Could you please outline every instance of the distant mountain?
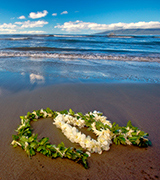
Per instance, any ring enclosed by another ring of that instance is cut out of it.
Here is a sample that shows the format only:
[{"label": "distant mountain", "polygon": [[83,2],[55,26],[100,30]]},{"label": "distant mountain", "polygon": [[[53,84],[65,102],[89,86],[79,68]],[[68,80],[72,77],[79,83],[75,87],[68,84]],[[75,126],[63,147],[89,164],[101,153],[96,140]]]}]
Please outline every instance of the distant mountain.
[{"label": "distant mountain", "polygon": [[99,33],[96,34],[103,34],[110,35],[108,34],[123,35],[160,35],[160,28],[154,28],[156,29],[151,28],[153,29],[128,29],[114,30],[107,31]]}]

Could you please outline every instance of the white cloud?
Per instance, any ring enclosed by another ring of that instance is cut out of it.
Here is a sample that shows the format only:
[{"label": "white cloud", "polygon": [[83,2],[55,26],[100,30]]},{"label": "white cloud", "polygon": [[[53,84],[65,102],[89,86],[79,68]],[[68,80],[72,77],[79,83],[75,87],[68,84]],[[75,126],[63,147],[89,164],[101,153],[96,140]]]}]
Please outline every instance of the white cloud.
[{"label": "white cloud", "polygon": [[52,16],[57,16],[57,13],[53,13]]},{"label": "white cloud", "polygon": [[16,29],[12,30],[8,29],[2,30],[0,28],[0,34],[43,34],[47,33],[44,31],[17,31]]},{"label": "white cloud", "polygon": [[58,25],[53,28],[59,28],[64,31],[71,32],[79,32],[83,30],[89,30],[102,31],[124,29],[130,29],[145,28],[143,29],[152,28],[160,28],[160,22],[156,21],[145,22],[131,23],[120,23],[122,22],[106,25],[108,24],[100,24],[89,22],[85,22],[77,20],[78,21],[72,22],[73,21],[66,22],[62,25]]},{"label": "white cloud", "polygon": [[6,34],[10,33],[8,34],[15,32],[16,31],[15,28],[18,27],[14,24],[10,23],[9,24],[3,23],[4,24],[0,25],[0,34],[3,34],[6,33],[4,34],[8,33]]},{"label": "white cloud", "polygon": [[11,28],[11,29],[16,27],[16,25],[11,23],[8,24],[4,23],[1,25],[0,24],[0,29]]},{"label": "white cloud", "polygon": [[18,17],[18,19],[25,19],[25,16],[21,15],[23,16]]},{"label": "white cloud", "polygon": [[1,29],[0,27],[0,31],[3,32],[15,32],[17,30],[13,29]]},{"label": "white cloud", "polygon": [[15,29],[11,30],[13,29],[0,29],[0,34],[17,34]]},{"label": "white cloud", "polygon": [[63,11],[61,14],[61,15],[65,14],[69,14],[68,13],[67,11]]},{"label": "white cloud", "polygon": [[21,31],[17,33],[21,34],[45,34],[47,32],[43,31]]},{"label": "white cloud", "polygon": [[42,33],[40,34],[44,33],[43,34],[47,32],[44,31],[38,31],[34,30],[30,31],[31,30],[25,31],[21,31],[21,29],[27,28],[31,28],[42,27],[47,24],[49,23],[46,21],[38,20],[40,21],[31,21],[27,20],[29,21],[19,22],[15,22],[14,24],[10,23],[8,24],[6,23],[0,24],[0,34],[17,34],[15,33],[20,34],[38,34]]},{"label": "white cloud", "polygon": [[42,12],[36,12],[38,13],[31,12],[29,15],[29,17],[33,19],[45,17],[48,13],[49,12],[45,10]]},{"label": "white cloud", "polygon": [[15,22],[14,24],[20,25],[24,23],[22,22]]},{"label": "white cloud", "polygon": [[28,20],[29,21],[21,22],[15,22],[15,24],[20,25],[21,25],[20,28],[31,28],[38,27],[42,27],[47,24],[49,23],[46,21],[40,20],[36,21],[32,21]]}]

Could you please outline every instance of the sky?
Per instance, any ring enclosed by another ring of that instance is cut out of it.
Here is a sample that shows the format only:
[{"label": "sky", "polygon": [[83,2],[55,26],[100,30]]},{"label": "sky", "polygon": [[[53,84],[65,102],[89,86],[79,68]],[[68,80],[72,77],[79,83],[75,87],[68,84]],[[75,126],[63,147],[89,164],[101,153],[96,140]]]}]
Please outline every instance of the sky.
[{"label": "sky", "polygon": [[105,31],[110,30],[122,29],[137,28],[160,28],[160,0],[97,0],[81,0],[79,1],[73,0],[11,0],[1,0],[0,7],[0,34],[91,34]]}]

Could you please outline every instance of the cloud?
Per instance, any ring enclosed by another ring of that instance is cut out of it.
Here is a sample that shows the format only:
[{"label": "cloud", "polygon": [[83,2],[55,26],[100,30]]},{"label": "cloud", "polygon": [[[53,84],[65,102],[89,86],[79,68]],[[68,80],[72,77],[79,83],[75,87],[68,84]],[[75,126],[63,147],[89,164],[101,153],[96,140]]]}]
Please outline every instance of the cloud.
[{"label": "cloud", "polygon": [[12,28],[10,29],[17,27],[16,25],[11,23],[7,24],[8,23],[2,23],[4,24],[0,25],[0,29],[10,28],[8,29]]},{"label": "cloud", "polygon": [[83,30],[87,30],[102,31],[112,30],[125,29],[130,29],[145,28],[143,29],[152,28],[160,28],[160,22],[156,21],[145,22],[129,23],[120,23],[122,22],[106,25],[108,24],[100,24],[89,22],[85,22],[77,20],[78,21],[72,22],[73,21],[65,22],[63,25],[59,25],[59,24],[53,28],[59,28],[64,31],[71,32],[79,32]]},{"label": "cloud", "polygon": [[6,29],[5,31],[0,29],[0,34],[44,34],[47,32],[45,31],[17,31],[16,29],[12,30],[10,29]]},{"label": "cloud", "polygon": [[18,17],[18,19],[25,19],[25,16],[21,15],[23,16]]},{"label": "cloud", "polygon": [[57,16],[57,13],[53,13],[52,16]]},{"label": "cloud", "polygon": [[14,29],[1,29],[0,27],[0,32],[10,33],[15,32],[17,31]]},{"label": "cloud", "polygon": [[61,15],[65,14],[69,14],[68,13],[67,11],[63,11],[61,14]]},{"label": "cloud", "polygon": [[38,13],[31,12],[29,15],[29,17],[33,19],[45,17],[48,13],[49,12],[45,10],[42,12],[36,12]]},{"label": "cloud", "polygon": [[10,23],[8,24],[6,23],[0,24],[0,34],[17,34],[15,33],[20,34],[38,34],[42,33],[40,34],[44,33],[43,34],[47,32],[44,31],[38,31],[34,30],[30,31],[31,30],[25,31],[21,31],[21,29],[27,28],[31,28],[42,27],[47,24],[49,23],[46,21],[38,20],[40,21],[33,21],[27,20],[29,21],[19,22],[15,22],[14,24]]},{"label": "cloud", "polygon": [[42,27],[47,24],[49,23],[46,21],[40,20],[36,21],[32,21],[28,20],[29,21],[21,22],[15,22],[15,24],[20,25],[21,25],[20,28],[31,28],[38,27]]},{"label": "cloud", "polygon": [[4,24],[0,25],[0,34],[9,33],[13,33],[17,30],[14,29],[18,26],[17,25],[10,23],[9,24],[3,23]]},{"label": "cloud", "polygon": [[21,31],[17,33],[21,34],[45,34],[47,32],[43,31]]}]

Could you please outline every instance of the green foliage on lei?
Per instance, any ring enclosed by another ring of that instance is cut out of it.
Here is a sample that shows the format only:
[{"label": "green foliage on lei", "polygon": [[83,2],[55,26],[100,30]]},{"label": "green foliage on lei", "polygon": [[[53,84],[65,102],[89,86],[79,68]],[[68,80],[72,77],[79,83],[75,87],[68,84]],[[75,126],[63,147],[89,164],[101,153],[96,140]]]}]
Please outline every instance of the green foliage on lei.
[{"label": "green foliage on lei", "polygon": [[[130,144],[142,147],[146,147],[152,144],[151,143],[148,139],[147,140],[148,134],[140,130],[136,127],[133,126],[130,121],[129,121],[125,127],[120,127],[118,124],[114,123],[110,126],[99,121],[95,120],[94,114],[93,113],[89,113],[85,115],[81,113],[76,113],[70,109],[69,111],[66,110],[58,112],[57,111],[53,111],[49,108],[46,109],[33,111],[32,113],[28,112],[26,116],[20,116],[21,122],[21,126],[20,124],[16,131],[18,135],[12,135],[13,140],[11,144],[14,147],[19,146],[24,150],[25,150],[27,154],[29,157],[33,156],[38,152],[43,154],[48,157],[55,158],[59,157],[63,158],[67,158],[81,164],[87,169],[88,167],[87,158],[89,157],[88,153],[84,150],[78,149],[72,147],[68,147],[70,148],[65,147],[64,143],[62,142],[57,146],[49,143],[49,138],[45,137],[40,140],[37,139],[38,135],[39,134],[32,134],[32,129],[30,123],[32,121],[36,121],[41,118],[47,118],[47,117],[55,119],[58,115],[59,113],[63,115],[67,115],[68,114],[73,117],[75,117],[78,119],[76,120],[81,119],[85,121],[85,127],[89,128],[87,129],[92,131],[93,123],[95,123],[95,126],[98,131],[109,129],[110,131],[111,138],[114,143],[118,145],[120,144],[127,145],[125,144]],[[102,116],[102,113],[97,112],[97,116]]]}]

